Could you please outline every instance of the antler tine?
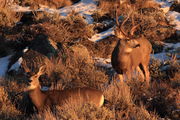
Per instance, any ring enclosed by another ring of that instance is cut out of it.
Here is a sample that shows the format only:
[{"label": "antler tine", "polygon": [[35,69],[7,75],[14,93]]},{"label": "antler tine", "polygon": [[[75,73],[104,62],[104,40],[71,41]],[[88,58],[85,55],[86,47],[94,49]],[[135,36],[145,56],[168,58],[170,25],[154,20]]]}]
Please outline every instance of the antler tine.
[{"label": "antler tine", "polygon": [[132,26],[133,26],[130,31],[130,35],[133,36],[136,29],[136,28],[140,26],[140,24],[135,25],[134,17],[134,13],[133,12],[135,8],[133,6],[132,17],[131,15]]},{"label": "antler tine", "polygon": [[136,28],[140,26],[140,23],[136,25],[135,24],[134,19],[134,15],[132,15],[132,26],[133,26],[130,31],[130,35],[133,36],[134,36],[134,31],[135,33]]},{"label": "antler tine", "polygon": [[46,67],[47,66],[44,65],[40,66],[40,67],[38,71],[37,75],[39,75],[39,76],[45,73],[46,71]]},{"label": "antler tine", "polygon": [[[118,19],[118,11],[117,13],[118,7],[118,0],[117,3],[115,5],[115,10],[116,22],[117,26],[119,26],[120,25]],[[119,2],[120,2],[120,1],[119,0]],[[120,3],[119,4],[120,6]]]},{"label": "antler tine", "polygon": [[120,26],[120,30],[124,36],[128,37],[128,36],[124,31],[122,28],[123,25],[124,27],[124,25],[127,21],[129,18],[131,13],[130,12],[125,20],[124,20]]},{"label": "antler tine", "polygon": [[133,5],[132,8],[133,6],[132,10],[133,9],[131,17],[132,25],[133,27],[135,24],[134,19],[134,15],[133,11],[135,10]]},{"label": "antler tine", "polygon": [[133,36],[136,29],[136,28],[140,26],[140,24],[137,25],[132,27],[131,32],[130,30],[130,35]]},{"label": "antler tine", "polygon": [[[133,26],[134,26],[134,19],[133,14],[132,16],[133,12],[133,11],[130,7],[130,10],[127,16],[120,25],[120,22],[119,24],[118,17],[118,12],[117,14],[118,8],[118,3],[120,5],[121,4],[120,1],[121,0],[117,1],[116,8],[116,23],[119,28],[119,32],[121,32],[123,36],[128,37],[129,38],[128,34],[123,30],[123,27],[124,25],[130,17],[132,15],[131,20],[132,18]],[[129,33],[133,34],[134,34],[134,33],[136,26],[131,29],[132,32]]]}]

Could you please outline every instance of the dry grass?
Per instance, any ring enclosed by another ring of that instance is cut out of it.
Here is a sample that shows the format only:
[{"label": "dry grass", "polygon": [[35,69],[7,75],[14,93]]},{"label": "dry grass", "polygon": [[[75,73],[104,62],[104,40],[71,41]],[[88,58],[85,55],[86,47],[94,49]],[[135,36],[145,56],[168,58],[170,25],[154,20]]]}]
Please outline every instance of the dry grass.
[{"label": "dry grass", "polygon": [[112,110],[111,112],[108,108],[102,107],[103,108],[98,108],[90,104],[80,105],[80,104],[78,105],[73,103],[69,103],[61,107],[57,107],[55,111],[52,114],[52,112],[48,110],[44,113],[46,114],[36,115],[31,118],[36,119],[50,119],[54,120],[58,119],[67,120],[98,120],[106,120],[115,119],[113,115]]},{"label": "dry grass", "polygon": [[73,12],[65,19],[62,19],[62,20],[54,22],[54,24],[49,25],[49,23],[44,23],[43,26],[47,32],[48,36],[54,40],[54,41],[64,43],[70,43],[77,42],[85,40],[89,38],[94,34],[93,27],[92,25],[88,25],[82,17],[82,16],[79,15]]},{"label": "dry grass", "polygon": [[23,6],[29,6],[33,9],[37,9],[41,6],[39,5],[44,5],[49,7],[52,8],[59,8],[72,5],[72,4],[77,2],[80,0],[21,0],[23,1],[19,0],[16,0],[15,2]]},{"label": "dry grass", "polygon": [[0,86],[0,97],[1,95],[0,102],[0,119],[17,119],[20,114],[21,116],[21,112],[16,109],[15,105],[11,102],[9,98],[8,93],[5,88],[4,86]]},{"label": "dry grass", "polygon": [[[104,95],[105,93],[105,98],[106,98],[108,102],[106,106],[107,107],[114,111],[116,118],[120,119],[125,120],[135,119],[140,120],[144,119],[149,120],[155,120],[159,117],[153,113],[150,112],[144,107],[142,105],[138,106],[134,104],[134,100],[136,96],[136,95],[132,93],[134,93],[131,87],[133,87],[132,85],[128,86],[126,83],[122,84],[118,83],[120,82],[117,82],[113,83],[106,89]],[[142,95],[142,90],[141,93]]]},{"label": "dry grass", "polygon": [[1,28],[6,26],[7,27],[11,27],[15,25],[17,21],[18,22],[20,20],[21,16],[21,14],[15,12],[10,9],[8,5],[9,3],[9,1],[7,0],[0,0],[1,5],[0,6],[0,29],[3,29]]},{"label": "dry grass", "polygon": [[[135,36],[142,35],[143,35],[151,41],[160,41],[171,36],[176,31],[168,24],[170,23],[166,20],[165,15],[161,9],[160,11],[159,5],[151,0],[138,0],[135,2],[128,0],[119,5],[116,1],[119,1],[117,0],[100,0],[99,2],[99,6],[103,12],[103,13],[108,14],[114,18],[115,18],[116,5],[117,6],[117,12],[118,16],[121,16],[121,21],[122,19],[122,18],[126,18],[128,13],[129,14],[132,10],[134,14],[130,15],[134,17],[134,25],[136,25],[140,24],[140,27],[135,31],[139,31],[137,32],[135,32]],[[132,20],[128,20],[125,24],[124,30],[128,33],[132,27]],[[134,10],[133,8],[134,6]]]},{"label": "dry grass", "polygon": [[[25,64],[29,67],[31,72],[35,72],[40,66],[46,64],[47,69],[46,73],[39,79],[42,86],[47,82],[51,84],[51,89],[70,89],[76,87],[83,87],[85,86],[95,88],[103,91],[105,96],[105,103],[103,107],[98,108],[90,104],[84,104],[86,105],[70,103],[63,106],[57,106],[52,110],[47,110],[45,113],[37,114],[27,96],[27,94],[24,90],[26,87],[26,77],[22,74],[16,74],[16,76],[8,77],[1,81],[0,90],[0,115],[0,119],[50,119],[54,120],[59,119],[68,120],[66,119],[79,120],[127,120],[147,120],[168,119],[172,119],[176,120],[180,117],[178,111],[180,107],[179,101],[180,95],[179,87],[180,83],[179,78],[180,77],[179,64],[175,58],[170,61],[161,62],[153,59],[151,59],[150,70],[152,80],[149,89],[144,84],[136,79],[131,80],[123,84],[121,84],[112,78],[108,76],[105,70],[97,67],[94,64],[91,54],[97,54],[94,56],[108,57],[117,40],[112,36],[105,41],[97,43],[92,43],[87,40],[94,34],[93,26],[87,24],[84,19],[73,11],[67,18],[63,19],[56,14],[42,13],[35,13],[35,16],[32,16],[34,21],[29,24],[18,25],[13,27],[14,21],[13,15],[9,14],[5,11],[5,17],[2,17],[1,39],[2,43],[0,48],[3,54],[4,53],[4,49],[8,47],[18,51],[28,45],[33,52],[28,53],[24,55],[25,60]],[[164,14],[158,10],[157,6],[148,3],[144,6],[141,5],[146,3],[142,0],[138,0],[136,4],[136,11],[134,12],[135,20],[135,24],[141,22],[141,26],[138,30],[141,32],[136,32],[136,35],[144,34],[148,38],[154,41],[164,39],[172,33],[171,28],[166,28],[156,27],[162,25],[159,21],[165,21]],[[43,54],[50,49],[43,50],[39,48],[38,41],[41,41],[39,35],[47,36],[47,41],[53,42],[53,45],[57,47],[57,54],[53,54],[53,57],[45,57]],[[104,6],[105,12],[99,15],[107,14],[114,19],[114,0],[102,0],[107,3],[100,3],[100,5]],[[127,16],[127,13],[119,13],[119,15]],[[120,9],[126,11],[125,7],[121,6]],[[126,26],[128,31],[132,24]],[[158,47],[156,51],[160,51],[162,49]],[[131,23],[129,19],[126,24]],[[163,66],[168,68],[162,70]],[[36,46],[31,46],[33,42]],[[7,46],[3,46],[6,42]],[[11,42],[7,41],[8,38]],[[97,21],[99,19],[97,15]],[[164,35],[165,32],[168,35]]]},{"label": "dry grass", "polygon": [[4,7],[6,8],[1,8],[0,6],[0,27],[8,26],[12,26],[15,25],[16,22],[18,22],[21,16],[21,15],[15,12],[14,12],[8,8]]},{"label": "dry grass", "polygon": [[[95,88],[100,89],[104,86],[104,84],[108,82],[108,78],[105,74],[105,71],[99,69],[92,64],[94,63],[88,62],[87,61],[87,60],[80,56],[79,56],[70,49],[66,49],[61,52],[58,57],[53,59],[53,65],[48,68],[52,68],[51,69],[49,72],[50,78],[54,80],[54,81],[58,81],[58,85],[63,86],[63,88],[67,88],[82,87],[87,86]],[[59,66],[56,65],[58,64]],[[83,49],[82,50],[83,52]]]},{"label": "dry grass", "polygon": [[[128,83],[121,84],[115,81],[108,85],[104,83],[98,82],[99,76],[101,81],[103,73],[98,74],[98,70],[93,68],[88,69],[89,64],[83,62],[76,58],[69,57],[70,53],[68,53],[68,57],[63,61],[61,57],[52,61],[56,61],[56,67],[50,73],[51,78],[55,80],[59,79],[56,89],[67,89],[79,86],[87,86],[92,87],[103,90],[105,97],[106,101],[104,106],[100,108],[96,108],[95,106],[89,104],[83,105],[81,104],[79,105],[71,103],[63,106],[57,107],[52,111],[48,110],[42,114],[32,114],[31,119],[72,119],[74,120],[79,119],[83,120],[88,119],[92,120],[101,119],[117,119],[128,120],[135,119],[140,120],[144,119],[149,120],[156,120],[161,117],[165,117],[174,119],[178,119],[178,112],[176,111],[179,107],[178,86],[173,86],[179,84],[178,78],[179,74],[178,71],[174,74],[172,78],[170,76],[170,82],[164,81],[156,82],[152,82],[150,88],[145,87],[144,85],[136,80],[129,81]],[[15,107],[6,107],[8,106],[14,106],[15,102],[17,105],[19,100],[22,101],[22,95],[16,97],[12,97],[17,93],[23,91],[24,86],[23,82],[26,80],[20,76],[15,79],[6,79],[10,82],[3,82],[0,93],[4,96],[0,101],[0,103],[6,103],[9,104],[3,107],[2,111],[8,111],[13,114],[19,118],[18,116],[23,117],[25,113],[25,109],[22,113],[20,112],[15,112],[19,110]],[[29,110],[31,109],[28,105],[27,99],[23,99],[26,100],[24,107]],[[83,67],[79,64],[86,64],[87,67],[83,66]],[[70,72],[75,66],[77,68]],[[10,114],[4,113],[7,117]],[[81,69],[86,70],[81,73]],[[72,60],[73,64],[68,62]],[[163,78],[157,78],[160,80]],[[57,68],[57,63],[59,64]],[[54,87],[50,89],[55,89]]]}]

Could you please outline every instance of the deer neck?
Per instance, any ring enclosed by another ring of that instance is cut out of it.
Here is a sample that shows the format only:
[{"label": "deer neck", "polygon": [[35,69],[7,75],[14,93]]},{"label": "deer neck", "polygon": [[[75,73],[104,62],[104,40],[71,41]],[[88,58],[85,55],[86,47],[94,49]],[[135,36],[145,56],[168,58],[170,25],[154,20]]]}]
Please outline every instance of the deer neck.
[{"label": "deer neck", "polygon": [[37,108],[38,109],[43,108],[45,99],[45,94],[41,91],[40,86],[37,86],[37,87],[29,91],[29,96],[31,99],[33,103]]},{"label": "deer neck", "polygon": [[119,60],[117,61],[120,61],[121,64],[125,64],[129,63],[130,59],[130,54],[126,53],[125,53],[123,49],[119,48],[118,57]]}]

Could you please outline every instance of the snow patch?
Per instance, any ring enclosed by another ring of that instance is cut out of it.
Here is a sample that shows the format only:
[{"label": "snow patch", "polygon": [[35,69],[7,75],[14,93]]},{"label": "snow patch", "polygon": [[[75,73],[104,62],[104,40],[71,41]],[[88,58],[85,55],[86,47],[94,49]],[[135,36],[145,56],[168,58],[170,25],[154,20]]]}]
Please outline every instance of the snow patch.
[{"label": "snow patch", "polygon": [[171,23],[169,24],[175,25],[175,29],[180,31],[180,13],[173,11],[169,11],[167,15],[168,15],[168,19],[169,19]]},{"label": "snow patch", "polygon": [[169,11],[171,6],[173,2],[173,0],[168,0],[164,1],[160,0],[154,0],[161,5],[161,9],[165,12],[163,13],[167,13],[167,18],[172,22],[169,24],[175,25],[175,30],[176,28],[179,32],[180,30],[180,13],[173,11]]},{"label": "snow patch", "polygon": [[22,61],[23,61],[22,57],[20,57],[16,63],[12,65],[10,69],[9,68],[8,72],[12,70],[18,71],[20,66],[21,66]]},{"label": "snow patch", "polygon": [[12,55],[11,55],[4,57],[0,58],[0,78],[5,76],[9,62],[9,58],[10,59]]},{"label": "snow patch", "polygon": [[111,35],[114,35],[114,30],[113,29],[115,28],[111,28],[106,31],[96,34],[93,36],[91,36],[93,37],[88,40],[95,42],[96,42],[101,40]]},{"label": "snow patch", "polygon": [[176,44],[172,43],[165,43],[165,47],[164,47],[162,52],[160,53],[153,54],[150,56],[156,59],[158,59],[162,61],[169,60],[171,59],[171,54],[176,54],[176,56],[179,60],[180,56],[179,52],[178,54],[178,49],[180,49],[180,43],[174,43]]},{"label": "snow patch", "polygon": [[30,49],[27,47],[22,51],[25,53]]},{"label": "snow patch", "polygon": [[165,52],[163,52],[161,53],[151,54],[151,58],[157,59],[162,61],[169,60],[171,58],[166,55],[169,55]]},{"label": "snow patch", "polygon": [[155,0],[157,3],[161,5],[161,9],[165,12],[163,13],[167,13],[169,10],[172,3],[171,4],[171,0],[164,1],[160,0]]},{"label": "snow patch", "polygon": [[164,49],[172,48],[175,49],[180,48],[180,43],[174,43],[176,44],[170,43],[165,43],[165,45]]},{"label": "snow patch", "polygon": [[[93,11],[97,10],[97,6],[95,0],[81,0],[81,1],[77,3],[70,6],[68,6],[58,9],[49,8],[49,7],[44,5],[40,5],[40,9],[36,10],[37,11],[45,11],[51,13],[58,13],[63,17],[67,16],[70,12],[74,11],[85,17],[88,23],[91,24],[93,23],[93,18],[90,16],[95,12]],[[28,12],[33,11],[29,8],[31,7],[24,7],[16,5],[12,5],[12,9],[15,11],[20,12]]]},{"label": "snow patch", "polygon": [[95,65],[98,66],[108,68],[112,68],[111,61],[111,59],[102,58],[96,57],[92,59],[96,60],[95,61]]}]

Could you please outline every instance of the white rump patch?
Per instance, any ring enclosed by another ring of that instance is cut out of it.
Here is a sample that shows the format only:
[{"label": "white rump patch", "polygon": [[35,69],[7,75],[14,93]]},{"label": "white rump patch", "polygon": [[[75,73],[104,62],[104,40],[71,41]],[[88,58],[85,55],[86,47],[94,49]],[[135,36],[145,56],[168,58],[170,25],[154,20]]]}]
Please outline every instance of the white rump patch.
[{"label": "white rump patch", "polygon": [[103,105],[104,101],[104,95],[102,95],[101,98],[99,106],[100,107]]}]

